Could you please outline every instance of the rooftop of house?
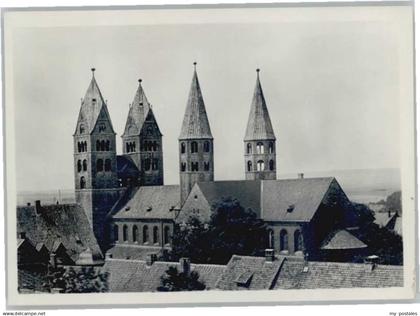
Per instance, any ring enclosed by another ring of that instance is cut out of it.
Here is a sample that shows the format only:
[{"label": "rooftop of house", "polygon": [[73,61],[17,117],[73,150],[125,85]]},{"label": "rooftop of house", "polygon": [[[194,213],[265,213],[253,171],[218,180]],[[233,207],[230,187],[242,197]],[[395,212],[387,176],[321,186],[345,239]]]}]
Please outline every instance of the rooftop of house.
[{"label": "rooftop of house", "polygon": [[[178,271],[181,271],[181,265],[176,262],[161,262],[157,261],[150,265],[146,261],[140,260],[107,259],[103,268],[105,271],[109,273],[109,290],[112,292],[155,292],[160,285],[161,278],[169,267],[173,266],[178,268]],[[191,264],[191,271],[195,271],[198,272],[201,281],[205,283],[207,289],[214,289],[218,278],[223,272],[226,266],[218,265],[196,264]]]},{"label": "rooftop of house", "polygon": [[50,251],[54,251],[62,244],[65,248],[67,253],[74,262],[78,261],[80,254],[89,249],[92,253],[93,260],[98,261],[103,260],[103,256],[92,230],[88,219],[82,207],[76,204],[55,204],[53,205],[31,206],[21,206],[17,207],[17,231],[25,233],[26,238],[35,246],[42,244]]},{"label": "rooftop of house", "polygon": [[145,219],[174,219],[177,211],[179,209],[180,191],[179,185],[165,185],[161,186],[145,186],[139,187],[133,195],[125,199],[125,202],[119,203],[120,207],[113,216],[114,219],[140,218]]},{"label": "rooftop of house", "polygon": [[367,248],[367,245],[360,240],[348,231],[344,229],[338,230],[333,232],[326,238],[321,246],[321,249],[326,250],[341,250],[356,249]]}]

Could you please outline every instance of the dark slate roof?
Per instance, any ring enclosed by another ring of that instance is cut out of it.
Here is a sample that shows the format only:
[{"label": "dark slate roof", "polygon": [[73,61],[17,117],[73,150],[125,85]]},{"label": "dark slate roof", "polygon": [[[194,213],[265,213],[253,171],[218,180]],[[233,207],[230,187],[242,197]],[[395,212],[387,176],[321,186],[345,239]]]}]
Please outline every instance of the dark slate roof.
[{"label": "dark slate roof", "polygon": [[[228,263],[224,272],[221,276],[216,284],[216,288],[224,290],[256,290],[271,289],[274,285],[284,259],[271,262],[266,261],[265,257],[260,257],[240,256],[234,255]],[[245,282],[241,282],[242,278]]]},{"label": "dark slate roof", "polygon": [[211,207],[222,199],[229,197],[237,199],[240,203],[243,208],[248,209],[252,209],[259,217],[260,213],[260,189],[261,181],[251,181],[244,180],[240,181],[228,181],[206,182],[201,182],[197,184]]},{"label": "dark slate roof", "polygon": [[147,116],[150,109],[150,104],[145,94],[141,84],[141,80],[139,80],[139,84],[133,100],[130,106],[124,131],[123,136],[132,135],[139,135],[141,131],[144,122]]},{"label": "dark slate roof", "polygon": [[117,244],[108,250],[107,249],[107,254],[111,254],[113,259],[123,259],[142,260],[146,260],[150,254],[161,254],[162,248],[160,247],[149,247],[151,246],[143,247],[138,245],[126,244]]},{"label": "dark slate roof", "polygon": [[310,221],[314,216],[331,185],[335,179],[331,177],[327,178],[312,178],[298,179],[276,180],[266,180],[262,181],[262,187],[261,191],[263,192],[261,217],[267,221]]},{"label": "dark slate roof", "polygon": [[131,177],[135,177],[136,178],[140,176],[140,172],[135,164],[129,156],[122,155],[118,155],[117,158],[117,173],[119,178]]},{"label": "dark slate roof", "polygon": [[268,140],[266,139],[274,140],[276,139],[271,122],[263,92],[260,81],[259,74],[257,71],[257,79],[252,102],[246,131],[244,141],[255,140]]},{"label": "dark slate roof", "polygon": [[273,289],[305,289],[340,288],[364,288],[368,287],[372,288],[385,287],[402,287],[404,283],[402,266],[377,265],[365,264],[346,263],[330,262],[306,262],[307,269],[305,273],[305,264],[303,260],[300,261],[296,260],[292,261],[287,258],[281,269],[275,285]]},{"label": "dark slate roof", "polygon": [[339,230],[334,232],[330,234],[322,244],[321,249],[328,250],[337,250],[354,249],[358,249],[365,248],[368,246],[360,240],[349,232],[343,229],[344,230]]},{"label": "dark slate roof", "polygon": [[192,82],[188,99],[187,105],[179,138],[180,140],[187,139],[213,139],[206,111],[205,106],[200,87],[198,79],[196,70],[194,71]]},{"label": "dark slate roof", "polygon": [[35,206],[27,206],[17,207],[17,232],[25,232],[27,238],[35,245],[43,243],[48,250],[52,251],[58,247],[62,243],[65,248],[67,253],[73,261],[77,261],[79,255],[88,248],[92,251],[92,255],[95,261],[101,261],[103,257],[92,230],[88,219],[82,207],[77,204],[63,204],[59,205],[45,205],[41,206],[41,213],[37,214]]},{"label": "dark slate roof", "polygon": [[[173,262],[155,262],[150,266],[147,265],[145,261],[132,260],[107,259],[103,268],[103,269],[109,273],[109,280],[108,278],[110,292],[155,292],[160,285],[161,276],[165,275],[166,270],[171,266],[177,267],[179,272],[181,268],[179,263]],[[191,264],[191,271],[195,271],[198,272],[201,281],[205,283],[207,289],[214,289],[216,281],[223,272],[226,266],[199,264]]]},{"label": "dark slate roof", "polygon": [[[78,122],[83,122],[87,125],[87,129],[90,134],[95,127],[98,118],[102,110],[108,119],[113,131],[111,120],[106,104],[96,81],[95,77],[93,76],[83,99],[79,114]],[[93,99],[96,99],[96,102],[93,102]]]},{"label": "dark slate roof", "polygon": [[332,182],[336,180],[332,177],[328,178],[315,178],[295,179],[273,180],[250,180],[228,181],[201,182],[197,184],[211,206],[225,197],[232,197],[238,199],[244,208],[251,208],[256,212],[257,216],[267,221],[302,221],[307,222],[311,220],[315,214],[328,191]]},{"label": "dark slate roof", "polygon": [[175,219],[175,211],[179,209],[180,195],[180,189],[179,185],[165,185],[163,186],[147,186],[139,187],[132,198],[128,199],[126,203],[117,203],[121,205],[121,207],[117,213],[112,218],[125,218],[160,219]]}]

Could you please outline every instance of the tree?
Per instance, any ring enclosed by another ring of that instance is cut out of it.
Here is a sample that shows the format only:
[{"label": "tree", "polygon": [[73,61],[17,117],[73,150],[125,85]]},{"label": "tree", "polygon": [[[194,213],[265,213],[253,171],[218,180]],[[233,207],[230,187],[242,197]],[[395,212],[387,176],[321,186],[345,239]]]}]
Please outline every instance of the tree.
[{"label": "tree", "polygon": [[205,224],[195,217],[190,217],[185,226],[177,226],[175,230],[172,242],[173,246],[170,257],[174,260],[184,257],[189,257],[193,262],[204,263],[225,264],[229,261],[233,254],[244,255],[259,255],[267,246],[267,238],[268,234],[265,223],[260,219],[257,218],[255,213],[251,210],[245,210],[236,199],[226,198],[213,206],[214,211],[211,216],[209,223]]},{"label": "tree", "polygon": [[56,268],[50,268],[50,269],[46,277],[46,282],[44,282],[43,287],[46,291],[51,292],[51,290],[55,288],[60,290],[65,293],[80,293],[103,292],[108,292],[108,273],[101,272],[99,269],[95,269],[92,267],[83,267],[77,270],[72,267],[68,268],[60,267]]},{"label": "tree", "polygon": [[402,212],[401,193],[401,191],[398,191],[394,192],[387,197],[385,203],[385,211],[398,212],[401,216]]},{"label": "tree", "polygon": [[198,291],[205,290],[206,287],[204,283],[199,280],[199,275],[197,272],[193,271],[189,273],[179,272],[176,267],[172,266],[166,270],[166,275],[161,277],[161,285],[156,289],[159,291],[166,291],[164,292],[173,291]]}]

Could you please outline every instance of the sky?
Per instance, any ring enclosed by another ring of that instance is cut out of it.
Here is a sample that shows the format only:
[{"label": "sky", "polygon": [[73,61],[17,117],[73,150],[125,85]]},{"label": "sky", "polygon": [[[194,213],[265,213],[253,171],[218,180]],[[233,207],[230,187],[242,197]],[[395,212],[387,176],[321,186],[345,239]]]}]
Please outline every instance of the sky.
[{"label": "sky", "polygon": [[398,33],[391,22],[320,21],[313,22],[137,25],[111,26],[22,28],[15,31],[13,37],[17,184],[17,190],[41,190],[70,189],[74,187],[73,168],[73,137],[80,104],[91,79],[91,66],[96,68],[95,76],[104,98],[108,100],[108,108],[117,137],[117,151],[122,153],[121,138],[130,103],[133,99],[140,77],[147,97],[152,106],[163,136],[165,184],[178,183],[178,140],[193,72],[193,62],[197,61],[197,71],[214,140],[215,180],[244,179],[243,141],[256,78],[255,68],[261,68],[260,78],[277,140],[277,174],[348,169],[398,168],[400,164],[399,84]]}]

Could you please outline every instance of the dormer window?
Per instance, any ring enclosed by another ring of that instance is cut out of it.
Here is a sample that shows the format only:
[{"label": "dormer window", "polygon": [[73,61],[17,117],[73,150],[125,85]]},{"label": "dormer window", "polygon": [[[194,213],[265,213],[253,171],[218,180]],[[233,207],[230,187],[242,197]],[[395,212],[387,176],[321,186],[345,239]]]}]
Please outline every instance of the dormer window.
[{"label": "dormer window", "polygon": [[288,206],[287,211],[289,213],[293,212],[293,211],[295,207],[295,206],[296,205],[292,204]]},{"label": "dormer window", "polygon": [[79,129],[79,133],[81,134],[85,133],[85,126],[82,124],[80,124]]},{"label": "dormer window", "polygon": [[100,123],[102,124],[99,124],[98,131],[100,132],[104,132],[106,129],[106,125],[104,123]]}]

